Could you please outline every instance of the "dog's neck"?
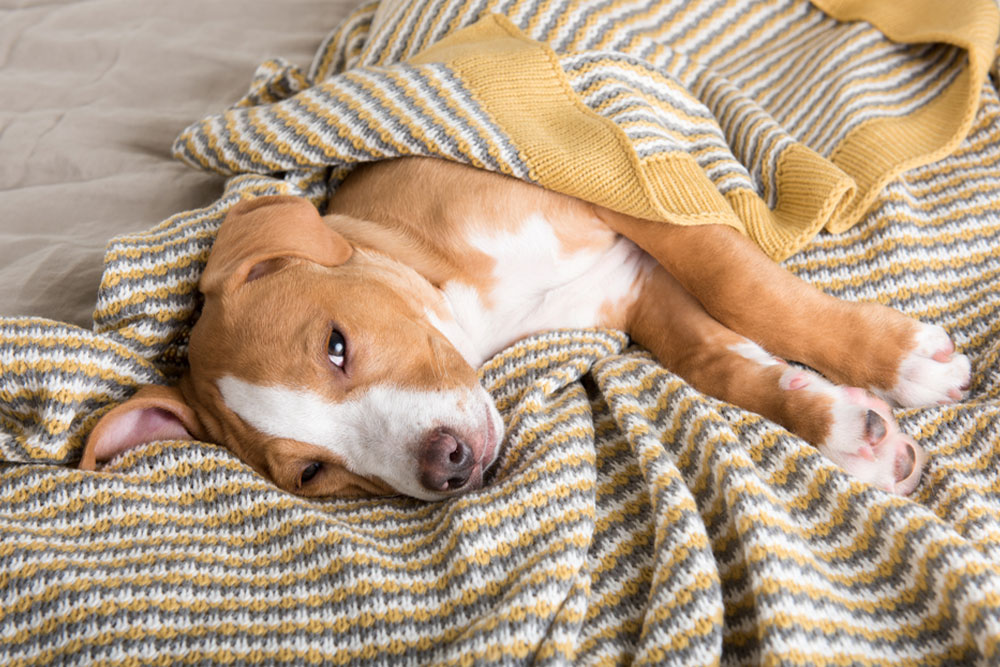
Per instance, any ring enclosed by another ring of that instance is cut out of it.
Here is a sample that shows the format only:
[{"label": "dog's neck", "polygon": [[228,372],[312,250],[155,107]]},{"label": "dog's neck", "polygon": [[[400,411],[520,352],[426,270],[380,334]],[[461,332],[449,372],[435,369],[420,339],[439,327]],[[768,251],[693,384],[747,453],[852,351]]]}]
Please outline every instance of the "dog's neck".
[{"label": "dog's neck", "polygon": [[426,164],[419,160],[399,161],[396,178],[386,178],[387,170],[356,173],[331,200],[325,221],[353,245],[380,252],[415,271],[441,294],[441,309],[427,312],[428,318],[474,368],[504,347],[534,332],[559,328],[624,327],[625,312],[635,298],[635,286],[651,262],[629,241],[616,235],[598,219],[589,205],[569,198],[538,197],[542,191],[515,180],[460,168],[460,178],[451,179],[451,166],[439,167],[432,176],[420,173]]}]

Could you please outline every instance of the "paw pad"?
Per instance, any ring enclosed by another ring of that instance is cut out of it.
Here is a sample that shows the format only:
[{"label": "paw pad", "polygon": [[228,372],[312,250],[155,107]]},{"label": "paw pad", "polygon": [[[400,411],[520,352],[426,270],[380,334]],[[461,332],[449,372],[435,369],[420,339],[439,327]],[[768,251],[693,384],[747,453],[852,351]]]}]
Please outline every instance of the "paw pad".
[{"label": "paw pad", "polygon": [[886,421],[883,417],[873,410],[869,409],[866,414],[863,435],[865,441],[873,446],[882,441],[887,434],[888,429]]},{"label": "paw pad", "polygon": [[900,432],[886,403],[858,388],[831,387],[828,395],[834,400],[831,407],[832,423],[827,438],[819,447],[829,458],[860,479],[888,491],[902,495],[909,495],[917,487],[926,457],[923,451],[911,438]]}]

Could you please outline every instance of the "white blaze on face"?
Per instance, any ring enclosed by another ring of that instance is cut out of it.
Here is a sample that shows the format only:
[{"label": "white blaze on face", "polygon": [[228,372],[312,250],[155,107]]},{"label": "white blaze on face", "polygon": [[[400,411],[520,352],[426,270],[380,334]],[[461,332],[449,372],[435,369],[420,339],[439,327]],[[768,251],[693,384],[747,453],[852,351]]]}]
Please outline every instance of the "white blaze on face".
[{"label": "white blaze on face", "polygon": [[503,422],[488,394],[480,387],[470,390],[417,390],[377,385],[358,393],[357,397],[338,403],[306,389],[252,384],[232,376],[224,376],[217,384],[225,404],[250,426],[269,436],[312,444],[326,449],[341,460],[351,472],[365,476],[377,476],[400,492],[415,497],[430,500],[442,497],[425,489],[418,480],[418,449],[428,432],[441,425],[461,433],[485,432],[492,418],[494,441],[499,442]]}]

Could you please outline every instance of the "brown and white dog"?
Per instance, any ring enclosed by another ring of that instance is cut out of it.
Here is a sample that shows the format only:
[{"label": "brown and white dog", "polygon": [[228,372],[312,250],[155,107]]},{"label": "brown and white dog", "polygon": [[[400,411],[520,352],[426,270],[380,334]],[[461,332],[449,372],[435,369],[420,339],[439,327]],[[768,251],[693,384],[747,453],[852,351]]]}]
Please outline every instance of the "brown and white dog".
[{"label": "brown and white dog", "polygon": [[[783,270],[736,230],[717,225],[686,227],[636,219],[503,176],[440,160],[408,158],[359,167],[334,195],[324,218],[307,200],[266,196],[236,205],[224,221],[199,285],[206,302],[189,340],[190,369],[176,388],[147,387],[103,416],[89,437],[81,467],[91,468],[133,446],[158,439],[193,438],[223,444],[283,489],[306,496],[403,494],[436,500],[478,488],[500,447],[504,425],[490,397],[479,385],[475,369],[498,350],[529,334],[557,328],[604,327],[622,329],[697,389],[780,422],[859,478],[895,493],[909,494],[917,485],[926,454],[896,427],[888,405],[913,406],[957,401],[969,387],[970,365],[942,328],[923,324],[881,305],[845,302],[825,294]],[[802,362],[826,376],[786,364],[782,358]]]}]

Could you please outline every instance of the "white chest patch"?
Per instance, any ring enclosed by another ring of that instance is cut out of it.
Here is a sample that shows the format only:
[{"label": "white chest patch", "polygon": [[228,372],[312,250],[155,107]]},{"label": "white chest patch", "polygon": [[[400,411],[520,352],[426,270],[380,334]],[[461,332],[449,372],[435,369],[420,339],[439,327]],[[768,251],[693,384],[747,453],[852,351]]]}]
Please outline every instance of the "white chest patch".
[{"label": "white chest patch", "polygon": [[492,289],[485,295],[472,285],[458,281],[449,281],[441,286],[462,334],[449,330],[449,322],[438,327],[466,357],[471,365],[478,366],[495,353],[519,339],[538,332],[562,328],[585,328],[605,325],[601,314],[609,304],[629,304],[637,298],[640,277],[653,266],[654,260],[629,240],[621,237],[604,246],[567,252],[544,216],[536,214],[526,219],[515,232],[477,233],[471,234],[468,243],[495,261]]}]

